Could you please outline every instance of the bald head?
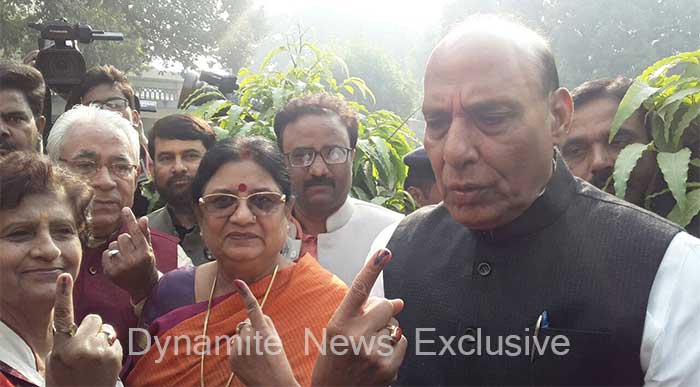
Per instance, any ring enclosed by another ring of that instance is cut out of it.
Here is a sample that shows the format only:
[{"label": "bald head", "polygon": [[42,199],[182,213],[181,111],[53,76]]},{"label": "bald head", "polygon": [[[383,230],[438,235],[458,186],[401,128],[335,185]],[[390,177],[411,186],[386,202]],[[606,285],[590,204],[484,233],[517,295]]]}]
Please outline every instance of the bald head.
[{"label": "bald head", "polygon": [[466,52],[481,54],[484,50],[491,51],[498,48],[502,49],[503,54],[518,65],[526,67],[538,73],[542,92],[546,95],[559,88],[559,82],[558,73],[553,55],[548,42],[543,36],[519,23],[499,16],[486,14],[472,16],[454,26],[451,30],[438,44],[433,51],[428,62],[425,79],[435,74],[434,68],[436,63],[446,56],[453,56],[458,53]]}]

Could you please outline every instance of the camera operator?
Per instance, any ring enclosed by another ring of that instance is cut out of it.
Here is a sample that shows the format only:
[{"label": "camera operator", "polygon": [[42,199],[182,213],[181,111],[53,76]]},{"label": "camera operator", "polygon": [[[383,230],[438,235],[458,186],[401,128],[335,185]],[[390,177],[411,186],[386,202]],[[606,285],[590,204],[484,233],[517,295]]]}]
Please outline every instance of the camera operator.
[{"label": "camera operator", "polygon": [[[113,66],[107,65],[93,67],[86,72],[80,84],[73,89],[66,105],[66,111],[78,104],[96,106],[102,109],[113,111],[118,113],[128,120],[139,134],[141,167],[142,173],[138,180],[139,187],[148,180],[147,172],[151,167],[153,162],[148,151],[148,141],[144,133],[143,126],[137,104],[134,90],[124,73]],[[148,202],[141,194],[141,189],[135,191],[133,211],[137,217],[146,215],[148,208]]]},{"label": "camera operator", "polygon": [[46,120],[42,115],[45,91],[45,86],[43,78],[39,71],[30,66],[8,62],[0,62],[0,156],[15,150],[41,150],[41,138],[45,125]]}]

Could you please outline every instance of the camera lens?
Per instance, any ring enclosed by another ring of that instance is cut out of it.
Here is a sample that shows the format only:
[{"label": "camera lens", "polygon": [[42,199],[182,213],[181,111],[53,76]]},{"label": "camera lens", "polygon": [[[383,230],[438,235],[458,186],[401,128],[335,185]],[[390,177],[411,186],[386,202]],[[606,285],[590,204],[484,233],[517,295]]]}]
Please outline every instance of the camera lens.
[{"label": "camera lens", "polygon": [[48,48],[40,52],[37,61],[37,65],[44,76],[46,83],[50,86],[55,86],[78,85],[81,79],[86,70],[86,66],[83,57],[78,51],[73,48]]}]

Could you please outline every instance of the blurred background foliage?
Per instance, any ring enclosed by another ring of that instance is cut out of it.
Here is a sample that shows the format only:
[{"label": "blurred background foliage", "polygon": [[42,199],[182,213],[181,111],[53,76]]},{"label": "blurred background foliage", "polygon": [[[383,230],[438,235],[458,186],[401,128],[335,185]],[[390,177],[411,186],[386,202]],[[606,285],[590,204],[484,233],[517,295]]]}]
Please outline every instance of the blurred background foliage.
[{"label": "blurred background foliage", "polygon": [[418,146],[419,142],[415,135],[406,125],[406,121],[397,114],[385,109],[371,110],[357,100],[377,104],[375,95],[362,78],[350,75],[347,64],[337,55],[320,49],[304,39],[303,32],[288,36],[285,44],[273,49],[255,71],[244,67],[238,72],[240,87],[230,101],[216,90],[205,86],[194,92],[183,104],[183,109],[210,122],[216,129],[219,137],[260,135],[274,140],[273,118],[291,99],[312,93],[325,92],[348,97],[349,103],[358,114],[359,128],[356,156],[353,163],[353,184],[350,192],[351,196],[378,204],[399,212],[409,212],[415,209],[415,202],[402,187],[408,170],[403,161],[403,156]]}]

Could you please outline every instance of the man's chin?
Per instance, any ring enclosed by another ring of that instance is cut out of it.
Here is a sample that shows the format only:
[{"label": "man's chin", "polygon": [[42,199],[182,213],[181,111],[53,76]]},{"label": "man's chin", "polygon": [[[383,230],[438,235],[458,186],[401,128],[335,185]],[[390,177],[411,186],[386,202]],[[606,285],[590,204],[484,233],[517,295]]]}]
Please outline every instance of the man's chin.
[{"label": "man's chin", "polygon": [[448,201],[444,201],[442,206],[446,207],[451,216],[455,221],[472,230],[490,230],[499,226],[499,216],[495,213],[495,209],[485,205],[484,206],[462,205],[453,203]]},{"label": "man's chin", "polygon": [[171,200],[166,200],[166,203],[171,207],[177,209],[185,209],[192,208],[192,200],[190,195],[189,195],[181,197],[175,198]]},{"label": "man's chin", "polygon": [[91,223],[94,236],[99,238],[103,238],[108,236],[112,234],[120,225],[120,214],[112,215],[114,214],[93,214]]}]

